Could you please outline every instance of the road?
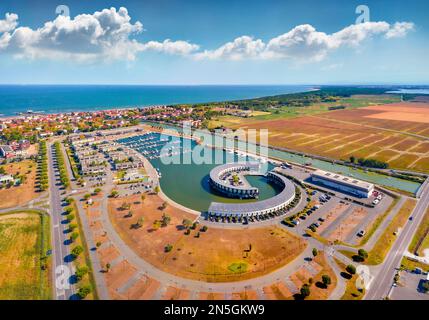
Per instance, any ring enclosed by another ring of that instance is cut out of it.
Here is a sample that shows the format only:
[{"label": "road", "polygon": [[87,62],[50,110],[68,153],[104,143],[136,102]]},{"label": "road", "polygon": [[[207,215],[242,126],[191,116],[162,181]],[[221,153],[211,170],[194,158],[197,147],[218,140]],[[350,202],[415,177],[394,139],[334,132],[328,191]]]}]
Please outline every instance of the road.
[{"label": "road", "polygon": [[365,297],[366,300],[373,300],[382,299],[388,296],[393,284],[393,279],[400,265],[402,258],[419,226],[424,216],[429,204],[429,185],[426,185],[416,206],[411,215],[414,219],[412,221],[408,221],[407,224],[400,233],[388,255],[375,276],[374,280],[372,282],[372,286],[369,288]]},{"label": "road", "polygon": [[[73,285],[69,283],[73,270],[72,262],[69,258],[70,252],[69,247],[67,244],[68,236],[66,232],[67,228],[65,224],[62,223],[64,219],[63,214],[62,195],[60,194],[64,191],[59,179],[59,174],[53,144],[49,143],[48,148],[49,187],[50,201],[51,230],[52,238],[52,261],[53,283],[54,289],[53,291],[54,299],[59,300],[67,300],[71,298],[75,292]],[[72,272],[68,275],[66,270]],[[60,269],[66,267],[68,269]]]}]

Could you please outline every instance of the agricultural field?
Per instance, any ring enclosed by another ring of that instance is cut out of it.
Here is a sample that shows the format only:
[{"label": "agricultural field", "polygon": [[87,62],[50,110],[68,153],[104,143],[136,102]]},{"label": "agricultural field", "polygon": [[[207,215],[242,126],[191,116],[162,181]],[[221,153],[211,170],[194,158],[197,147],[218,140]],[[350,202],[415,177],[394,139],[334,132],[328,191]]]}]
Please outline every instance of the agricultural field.
[{"label": "agricultural field", "polygon": [[[182,223],[183,219],[195,220],[195,215],[168,206],[163,210],[159,209],[163,201],[156,195],[147,195],[143,205],[139,204],[139,196],[133,196],[125,198],[111,199],[109,205],[110,217],[118,232],[129,246],[135,250],[140,256],[161,270],[186,278],[210,282],[237,281],[257,277],[271,272],[289,263],[301,253],[306,247],[306,241],[301,239],[278,227],[264,227],[245,230],[217,228],[211,227],[202,232],[202,225],[198,226],[187,235]],[[157,224],[164,213],[171,218],[169,224],[163,228]],[[144,217],[143,227],[139,228],[131,228],[142,217]],[[120,209],[125,200],[131,207],[125,211]],[[133,214],[131,218],[126,216],[130,210]],[[170,250],[166,250],[167,245],[171,245]],[[212,247],[215,242],[217,247]]]},{"label": "agricultural field", "polygon": [[13,299],[22,300],[33,300],[50,299],[49,273],[49,268],[42,270],[42,257],[45,253],[48,247],[49,241],[49,226],[48,217],[35,212],[19,212],[15,213],[0,214],[0,300],[9,300]]},{"label": "agricultural field", "polygon": [[223,126],[233,129],[269,129],[268,143],[274,146],[287,148],[311,154],[315,154],[341,160],[348,160],[350,156],[376,159],[387,162],[391,168],[408,169],[425,172],[429,171],[429,103],[387,101],[391,104],[385,104],[386,100],[370,98],[366,96],[354,96],[350,98],[343,98],[334,104],[346,105],[348,99],[348,106],[342,110],[328,111],[329,103],[322,103],[306,107],[282,107],[286,109],[276,114],[248,118],[228,117],[220,117],[212,122],[211,127]]},{"label": "agricultural field", "polygon": [[7,188],[0,189],[0,209],[1,209],[19,206],[24,204],[35,198],[39,195],[36,191],[35,180],[36,182],[36,168],[37,166],[35,162],[31,160],[23,160],[25,161],[15,162],[0,166],[7,174],[15,176],[19,176],[24,177],[23,182],[18,186],[14,186]]}]

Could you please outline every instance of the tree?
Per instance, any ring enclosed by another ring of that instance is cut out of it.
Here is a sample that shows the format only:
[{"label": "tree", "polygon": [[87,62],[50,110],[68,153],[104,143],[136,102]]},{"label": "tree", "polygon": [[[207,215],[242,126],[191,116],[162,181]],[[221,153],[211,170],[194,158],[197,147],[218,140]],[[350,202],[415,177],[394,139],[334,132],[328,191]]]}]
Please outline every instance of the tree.
[{"label": "tree", "polygon": [[73,243],[79,236],[79,234],[77,232],[73,232],[70,237],[70,239]]},{"label": "tree", "polygon": [[65,209],[65,213],[70,214],[72,211],[73,213],[73,208],[72,207],[68,207]]},{"label": "tree", "polygon": [[200,230],[200,231],[205,232],[209,229],[208,228],[205,224]]},{"label": "tree", "polygon": [[313,248],[312,251],[313,256],[316,257],[318,255],[318,251],[317,248]]},{"label": "tree", "polygon": [[101,188],[97,188],[95,189],[94,190],[94,194],[96,195],[100,193],[101,192]]},{"label": "tree", "polygon": [[76,279],[79,281],[87,274],[89,270],[87,266],[84,265],[84,266],[77,267],[75,275]]},{"label": "tree", "polygon": [[110,268],[111,270],[111,265],[112,264],[108,263],[106,265],[106,272],[109,272]]},{"label": "tree", "polygon": [[326,287],[331,284],[331,279],[329,275],[322,275],[322,281],[325,286]]},{"label": "tree", "polygon": [[160,187],[158,186],[156,186],[154,190],[154,191],[157,195],[160,191]]},{"label": "tree", "polygon": [[353,163],[354,164],[356,160],[357,159],[353,156],[349,156],[351,157],[348,159],[350,159],[350,163]]},{"label": "tree", "polygon": [[72,231],[77,228],[77,224],[72,223],[72,224],[69,225],[70,232],[71,231]]},{"label": "tree", "polygon": [[141,197],[142,202],[144,202],[146,198],[146,195],[144,194],[142,194]]},{"label": "tree", "polygon": [[143,216],[139,218],[136,223],[132,225],[132,228],[137,229],[142,227],[144,222],[144,218]]},{"label": "tree", "polygon": [[171,218],[170,216],[165,214],[166,213],[163,213],[161,221],[161,227],[165,227],[168,226],[169,222],[170,224]]},{"label": "tree", "polygon": [[164,247],[164,251],[166,252],[170,252],[173,248],[174,247],[170,244],[168,244]]},{"label": "tree", "polygon": [[91,291],[92,291],[90,286],[89,285],[85,285],[85,286],[80,287],[78,290],[77,294],[80,299],[82,299],[86,298],[87,295],[91,293]]},{"label": "tree", "polygon": [[98,241],[96,244],[96,247],[99,248],[100,247],[102,243]]},{"label": "tree", "polygon": [[66,218],[69,223],[74,220],[75,216],[74,214],[68,214],[66,217]]},{"label": "tree", "polygon": [[84,200],[87,200],[92,196],[88,193],[84,195]]},{"label": "tree", "polygon": [[183,219],[182,224],[186,229],[189,229],[192,225],[192,221],[188,219],[184,218],[186,219]]},{"label": "tree", "polygon": [[119,193],[117,190],[112,190],[111,194],[110,192],[110,197],[114,198],[118,197]]},{"label": "tree", "polygon": [[71,253],[74,257],[75,258],[77,258],[83,251],[83,250],[82,246],[79,245],[74,248],[73,249]]},{"label": "tree", "polygon": [[308,284],[304,284],[301,288],[300,291],[301,297],[305,299],[307,297],[310,295],[310,288]]},{"label": "tree", "polygon": [[358,251],[358,255],[362,260],[366,260],[364,259],[368,258],[368,254],[366,250],[362,249],[359,249]]},{"label": "tree", "polygon": [[356,268],[355,266],[350,264],[350,265],[347,266],[346,269],[347,272],[353,275],[356,273]]}]

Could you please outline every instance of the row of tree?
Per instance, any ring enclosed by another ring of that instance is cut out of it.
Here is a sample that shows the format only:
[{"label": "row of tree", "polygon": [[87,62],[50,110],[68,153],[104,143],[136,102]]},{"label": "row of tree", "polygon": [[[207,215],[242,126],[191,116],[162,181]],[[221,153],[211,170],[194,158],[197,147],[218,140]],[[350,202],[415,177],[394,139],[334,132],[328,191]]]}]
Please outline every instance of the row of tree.
[{"label": "row of tree", "polygon": [[62,184],[65,188],[68,188],[70,184],[65,164],[65,162],[62,151],[61,152],[61,147],[59,142],[55,142],[54,146],[57,159],[58,168],[60,175],[60,180]]}]

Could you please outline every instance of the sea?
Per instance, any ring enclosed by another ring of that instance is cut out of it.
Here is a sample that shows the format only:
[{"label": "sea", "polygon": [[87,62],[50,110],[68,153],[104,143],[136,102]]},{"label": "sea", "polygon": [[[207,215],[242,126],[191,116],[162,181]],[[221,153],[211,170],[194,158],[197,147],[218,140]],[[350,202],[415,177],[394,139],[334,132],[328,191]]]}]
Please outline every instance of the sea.
[{"label": "sea", "polygon": [[156,105],[191,103],[202,103],[255,98],[283,94],[303,92],[315,90],[313,86],[282,85],[179,85],[79,85],[0,85],[0,116],[5,117],[28,111],[48,113],[60,113],[78,111],[91,111],[133,107],[142,107]]}]

